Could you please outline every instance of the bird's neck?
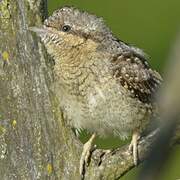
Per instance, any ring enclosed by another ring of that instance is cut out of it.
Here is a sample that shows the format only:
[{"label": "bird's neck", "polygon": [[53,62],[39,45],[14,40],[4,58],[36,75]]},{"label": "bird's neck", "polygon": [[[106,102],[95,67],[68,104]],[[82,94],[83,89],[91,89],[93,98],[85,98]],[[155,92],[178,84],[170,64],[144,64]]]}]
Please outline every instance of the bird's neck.
[{"label": "bird's neck", "polygon": [[75,46],[69,46],[63,45],[59,47],[58,52],[59,53],[56,53],[54,57],[56,62],[59,63],[60,66],[68,66],[74,67],[72,66],[77,66],[84,63],[84,62],[89,59],[87,58],[91,55],[89,54],[95,53],[98,45],[97,43],[89,39]]}]

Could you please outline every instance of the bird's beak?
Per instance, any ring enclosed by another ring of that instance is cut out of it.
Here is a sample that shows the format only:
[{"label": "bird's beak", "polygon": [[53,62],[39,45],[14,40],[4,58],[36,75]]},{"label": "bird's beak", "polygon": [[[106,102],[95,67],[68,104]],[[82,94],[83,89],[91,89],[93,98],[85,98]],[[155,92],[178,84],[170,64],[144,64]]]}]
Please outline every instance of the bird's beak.
[{"label": "bird's beak", "polygon": [[33,32],[34,32],[39,36],[41,37],[48,33],[48,29],[44,28],[46,27],[40,26],[42,27],[29,27],[28,29]]}]

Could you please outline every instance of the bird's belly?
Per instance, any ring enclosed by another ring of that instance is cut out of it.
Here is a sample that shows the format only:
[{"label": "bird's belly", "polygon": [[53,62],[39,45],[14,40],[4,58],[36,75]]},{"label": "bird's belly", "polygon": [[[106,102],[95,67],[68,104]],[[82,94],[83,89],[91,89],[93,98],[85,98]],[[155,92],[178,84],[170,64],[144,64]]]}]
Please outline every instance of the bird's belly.
[{"label": "bird's belly", "polygon": [[119,86],[113,86],[110,88],[96,86],[91,90],[83,101],[79,101],[76,97],[66,98],[65,109],[68,119],[70,119],[70,124],[74,127],[78,129],[86,129],[92,132],[95,132],[101,136],[112,135],[119,136],[122,138],[126,138],[130,132],[131,133],[133,129],[143,129],[147,123],[149,118],[147,111],[144,107],[141,102],[136,99],[129,96],[123,89],[119,89]]}]

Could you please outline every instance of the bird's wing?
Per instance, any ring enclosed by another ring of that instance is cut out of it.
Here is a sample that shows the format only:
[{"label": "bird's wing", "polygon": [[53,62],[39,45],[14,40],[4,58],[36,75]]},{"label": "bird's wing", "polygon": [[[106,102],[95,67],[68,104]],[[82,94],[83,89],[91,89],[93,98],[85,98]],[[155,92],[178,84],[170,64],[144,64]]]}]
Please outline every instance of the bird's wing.
[{"label": "bird's wing", "polygon": [[141,102],[146,103],[151,103],[152,101],[152,97],[157,90],[162,81],[162,79],[159,73],[151,69],[146,60],[144,57],[133,54],[127,56],[126,54],[122,54],[113,58],[111,62],[111,66],[113,71],[113,76],[120,82],[123,87],[128,89],[134,97],[137,97]]}]

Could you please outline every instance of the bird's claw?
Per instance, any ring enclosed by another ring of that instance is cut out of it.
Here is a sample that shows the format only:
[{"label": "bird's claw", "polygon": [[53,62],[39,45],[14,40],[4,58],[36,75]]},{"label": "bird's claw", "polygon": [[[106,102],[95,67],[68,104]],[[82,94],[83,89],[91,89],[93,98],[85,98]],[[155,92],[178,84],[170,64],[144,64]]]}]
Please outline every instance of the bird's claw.
[{"label": "bird's claw", "polygon": [[95,138],[95,134],[93,134],[89,140],[85,143],[83,147],[83,151],[81,156],[80,161],[79,174],[80,172],[81,179],[84,179],[85,170],[85,166],[86,168],[89,164],[89,160],[91,155],[91,153],[96,147],[97,146],[93,145],[93,142]]},{"label": "bird's claw", "polygon": [[140,138],[140,137],[139,133],[135,132],[134,132],[132,136],[132,139],[128,149],[129,151],[133,156],[134,165],[137,166],[138,164],[138,141]]}]

